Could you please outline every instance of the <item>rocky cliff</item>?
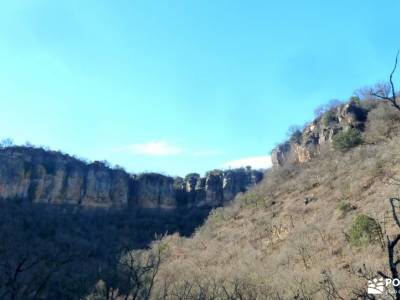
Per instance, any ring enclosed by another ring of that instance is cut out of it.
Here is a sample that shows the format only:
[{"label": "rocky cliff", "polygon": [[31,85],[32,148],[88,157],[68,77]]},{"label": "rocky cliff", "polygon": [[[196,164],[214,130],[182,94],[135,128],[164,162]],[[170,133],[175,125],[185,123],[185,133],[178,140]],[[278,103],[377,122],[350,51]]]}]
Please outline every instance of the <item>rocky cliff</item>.
[{"label": "rocky cliff", "polygon": [[330,147],[334,136],[340,132],[354,128],[360,131],[364,130],[369,109],[363,106],[358,99],[354,99],[348,103],[328,108],[322,114],[309,124],[300,132],[294,132],[289,140],[277,146],[272,152],[272,162],[274,168],[280,168],[287,164],[296,163],[304,163],[320,153],[321,148],[325,145]]},{"label": "rocky cliff", "polygon": [[95,162],[88,164],[71,156],[38,148],[15,146],[0,149],[0,199],[15,199],[37,203],[72,204],[84,206],[105,207],[129,207],[135,209],[154,209],[173,210],[178,208],[187,209],[199,207],[215,207],[233,199],[237,193],[246,191],[249,187],[259,182],[263,176],[262,172],[249,169],[240,169],[208,172],[204,178],[197,174],[190,174],[183,178],[178,177],[174,178],[154,173],[148,173],[137,175],[132,175],[120,169],[112,169],[102,162]]}]

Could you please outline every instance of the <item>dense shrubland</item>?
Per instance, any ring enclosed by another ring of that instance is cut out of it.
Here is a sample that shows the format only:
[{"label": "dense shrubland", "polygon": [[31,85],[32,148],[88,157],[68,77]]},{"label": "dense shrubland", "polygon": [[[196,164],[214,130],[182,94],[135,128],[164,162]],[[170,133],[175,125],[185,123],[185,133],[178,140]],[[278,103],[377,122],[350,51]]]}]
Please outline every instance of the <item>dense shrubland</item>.
[{"label": "dense shrubland", "polygon": [[[400,174],[399,129],[399,111],[388,103],[367,99],[357,103],[369,111],[365,131],[347,131],[337,142],[320,149],[320,155],[311,161],[300,165],[290,165],[268,172],[264,181],[247,193],[239,195],[230,206],[214,210],[206,222],[191,239],[174,236],[164,238],[169,250],[166,260],[161,266],[153,297],[158,300],[160,293],[168,291],[166,299],[369,299],[366,290],[367,279],[377,276],[378,272],[390,272],[387,261],[386,234],[389,239],[396,230],[391,215],[388,199],[397,194],[398,186],[393,183]],[[291,133],[296,139],[296,131],[292,129]]]}]

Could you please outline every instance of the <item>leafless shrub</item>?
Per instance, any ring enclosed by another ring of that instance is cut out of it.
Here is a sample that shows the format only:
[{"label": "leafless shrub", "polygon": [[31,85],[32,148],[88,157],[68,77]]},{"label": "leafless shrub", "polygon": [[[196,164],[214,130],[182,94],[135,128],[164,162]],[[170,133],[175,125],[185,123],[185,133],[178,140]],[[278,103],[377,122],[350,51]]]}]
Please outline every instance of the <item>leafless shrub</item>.
[{"label": "leafless shrub", "polygon": [[368,143],[376,143],[381,142],[398,134],[400,126],[400,116],[398,111],[392,107],[383,103],[368,114],[368,121],[365,133],[364,132],[365,141]]},{"label": "leafless shrub", "polygon": [[150,299],[151,294],[154,286],[155,280],[167,249],[167,245],[156,239],[150,250],[146,251],[138,250],[129,251],[120,258],[119,263],[114,274],[108,278],[104,278],[96,285],[92,294],[87,297],[87,300],[106,300],[121,299],[128,300],[145,299]]}]

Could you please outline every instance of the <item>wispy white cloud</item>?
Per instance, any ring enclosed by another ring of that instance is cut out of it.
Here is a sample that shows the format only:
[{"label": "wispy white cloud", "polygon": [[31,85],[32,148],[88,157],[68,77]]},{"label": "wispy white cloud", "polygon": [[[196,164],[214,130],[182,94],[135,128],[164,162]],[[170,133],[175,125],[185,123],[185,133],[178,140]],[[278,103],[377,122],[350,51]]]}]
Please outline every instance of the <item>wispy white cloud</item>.
[{"label": "wispy white cloud", "polygon": [[269,156],[254,156],[252,157],[246,157],[241,159],[229,161],[223,164],[222,168],[238,168],[243,167],[250,166],[254,169],[266,169],[271,167],[272,165],[271,157]]},{"label": "wispy white cloud", "polygon": [[117,151],[131,154],[135,155],[156,156],[173,156],[178,155],[183,153],[183,149],[177,146],[171,144],[165,141],[152,141],[147,143],[137,144],[133,144],[118,148]]}]

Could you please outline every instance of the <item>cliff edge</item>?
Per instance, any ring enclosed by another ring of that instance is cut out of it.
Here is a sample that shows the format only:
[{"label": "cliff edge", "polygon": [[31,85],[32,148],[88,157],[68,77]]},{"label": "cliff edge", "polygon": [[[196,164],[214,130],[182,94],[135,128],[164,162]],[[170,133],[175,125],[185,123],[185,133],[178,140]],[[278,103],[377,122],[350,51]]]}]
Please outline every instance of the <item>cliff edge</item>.
[{"label": "cliff edge", "polygon": [[263,172],[244,168],[224,171],[218,170],[208,172],[203,178],[198,174],[189,174],[184,178],[167,176],[155,173],[130,174],[122,169],[113,169],[103,162],[86,163],[71,156],[54,151],[47,151],[41,148],[17,146],[13,146],[0,149],[0,199],[13,199],[35,203],[68,204],[95,207],[129,207],[135,209],[153,209],[172,210],[180,208],[185,209],[200,207],[215,207],[230,201],[240,192],[244,192],[257,183],[263,178]]}]

